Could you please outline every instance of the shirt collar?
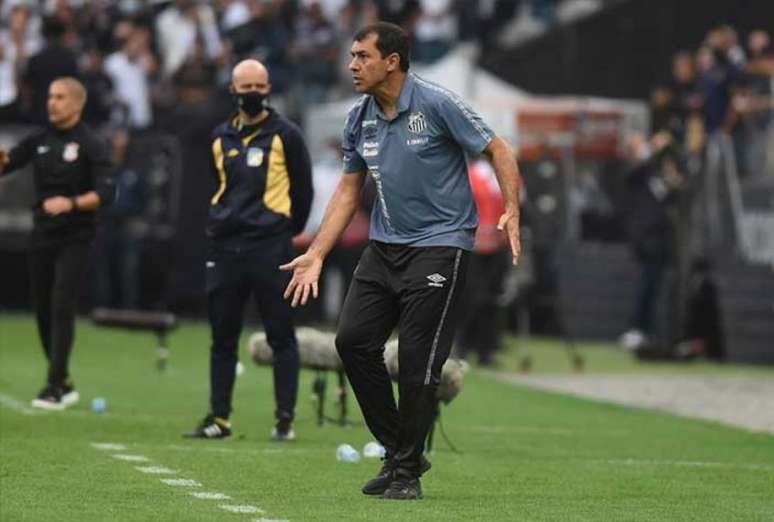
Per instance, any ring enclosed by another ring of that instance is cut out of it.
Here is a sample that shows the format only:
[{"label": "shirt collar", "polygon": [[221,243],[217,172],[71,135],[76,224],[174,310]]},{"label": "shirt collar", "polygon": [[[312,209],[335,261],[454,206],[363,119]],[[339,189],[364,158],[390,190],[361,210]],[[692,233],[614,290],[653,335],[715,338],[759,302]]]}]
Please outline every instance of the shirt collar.
[{"label": "shirt collar", "polygon": [[[409,110],[415,85],[415,77],[414,73],[409,72],[405,77],[403,82],[397,104],[396,114],[396,118],[401,114]],[[375,111],[378,117],[386,121],[389,121],[376,101],[375,97],[373,97]]]}]

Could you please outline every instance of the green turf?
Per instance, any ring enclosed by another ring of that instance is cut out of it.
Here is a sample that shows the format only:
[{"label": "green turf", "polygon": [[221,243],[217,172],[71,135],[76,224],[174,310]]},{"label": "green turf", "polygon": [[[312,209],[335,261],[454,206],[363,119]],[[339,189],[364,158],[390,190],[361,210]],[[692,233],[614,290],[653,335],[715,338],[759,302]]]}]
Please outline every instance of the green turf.
[{"label": "green turf", "polygon": [[[461,452],[454,453],[439,439],[433,469],[423,480],[425,499],[418,502],[391,502],[362,496],[358,488],[379,467],[373,460],[356,464],[338,463],[334,457],[336,445],[345,441],[359,448],[371,438],[361,423],[349,430],[335,426],[316,427],[310,397],[311,377],[305,371],[296,426],[298,441],[279,445],[268,441],[272,412],[270,372],[250,365],[237,383],[233,420],[237,436],[228,441],[188,441],[178,437],[204,414],[207,396],[207,329],[201,324],[185,324],[170,338],[173,356],[165,375],[154,370],[154,339],[150,336],[96,328],[81,322],[72,367],[83,401],[72,411],[31,415],[20,412],[42,383],[44,369],[32,321],[26,316],[0,316],[0,521],[252,521],[260,518],[305,521],[371,520],[418,521],[432,520],[583,521],[774,521],[774,438],[713,424],[538,392],[501,383],[473,371],[468,376],[464,393],[443,413],[446,432]],[[116,460],[112,452],[93,449],[92,442],[126,443],[126,453],[144,455],[155,465],[180,470],[176,477],[201,481],[204,490],[229,494],[233,504],[255,505],[266,511],[261,515],[227,513],[217,507],[224,501],[194,499],[188,489],[162,485],[160,477],[136,471],[137,464]],[[107,398],[108,413],[92,413],[87,406],[95,395]],[[540,341],[548,351],[558,349],[548,341]],[[20,402],[16,410],[7,404],[14,399]]]}]

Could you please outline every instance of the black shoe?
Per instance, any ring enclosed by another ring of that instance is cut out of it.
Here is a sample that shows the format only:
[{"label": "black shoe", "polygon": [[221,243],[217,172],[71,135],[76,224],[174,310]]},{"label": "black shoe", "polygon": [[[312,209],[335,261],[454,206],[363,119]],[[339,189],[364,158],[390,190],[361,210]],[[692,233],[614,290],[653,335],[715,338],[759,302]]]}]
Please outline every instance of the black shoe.
[{"label": "black shoe", "polygon": [[382,495],[388,488],[393,479],[395,470],[395,462],[391,459],[385,459],[383,464],[380,470],[375,477],[367,482],[362,488],[362,493],[366,495]]},{"label": "black shoe", "polygon": [[295,439],[295,435],[292,424],[292,421],[288,419],[280,419],[273,428],[271,434],[271,439],[278,442],[291,441]]},{"label": "black shoe", "polygon": [[[387,490],[395,478],[396,464],[392,459],[384,459],[384,463],[382,467],[375,477],[367,482],[361,490],[364,495],[383,495]],[[422,455],[420,463],[420,476],[429,470],[432,466],[430,462]]]},{"label": "black shoe", "polygon": [[187,438],[205,438],[212,439],[229,437],[231,434],[231,425],[227,419],[217,417],[212,414],[208,414],[194,431],[183,435]]},{"label": "black shoe", "polygon": [[398,472],[386,491],[382,494],[382,498],[386,499],[405,500],[414,500],[422,498],[421,484],[419,478],[415,477],[406,476]]},{"label": "black shoe", "polygon": [[59,386],[52,384],[47,384],[40,392],[36,398],[31,401],[32,407],[52,411],[59,411],[64,410],[67,406],[62,399],[62,391]]}]

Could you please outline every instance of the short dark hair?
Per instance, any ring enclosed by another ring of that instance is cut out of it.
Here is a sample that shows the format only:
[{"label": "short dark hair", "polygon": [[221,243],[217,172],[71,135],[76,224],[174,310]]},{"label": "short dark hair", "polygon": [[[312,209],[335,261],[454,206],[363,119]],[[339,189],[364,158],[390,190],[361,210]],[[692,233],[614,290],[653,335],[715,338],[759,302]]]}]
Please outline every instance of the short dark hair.
[{"label": "short dark hair", "polygon": [[400,58],[400,69],[404,72],[408,71],[410,63],[410,51],[409,38],[406,32],[401,28],[394,24],[386,22],[378,22],[368,25],[359,30],[352,39],[355,41],[361,42],[371,34],[377,34],[376,46],[383,58],[394,53],[398,54]]}]

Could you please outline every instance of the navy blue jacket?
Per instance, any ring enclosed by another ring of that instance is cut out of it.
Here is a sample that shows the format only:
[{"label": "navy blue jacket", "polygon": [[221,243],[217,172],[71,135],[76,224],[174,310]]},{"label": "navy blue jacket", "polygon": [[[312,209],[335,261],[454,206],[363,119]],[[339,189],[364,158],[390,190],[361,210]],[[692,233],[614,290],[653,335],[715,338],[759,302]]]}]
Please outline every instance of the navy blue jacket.
[{"label": "navy blue jacket", "polygon": [[270,108],[270,114],[261,124],[239,128],[237,116],[233,116],[213,131],[211,147],[211,169],[218,185],[211,199],[207,229],[207,234],[218,246],[226,248],[247,249],[261,240],[279,236],[289,237],[302,231],[308,218],[313,197],[311,165],[309,153],[297,126]]}]

